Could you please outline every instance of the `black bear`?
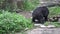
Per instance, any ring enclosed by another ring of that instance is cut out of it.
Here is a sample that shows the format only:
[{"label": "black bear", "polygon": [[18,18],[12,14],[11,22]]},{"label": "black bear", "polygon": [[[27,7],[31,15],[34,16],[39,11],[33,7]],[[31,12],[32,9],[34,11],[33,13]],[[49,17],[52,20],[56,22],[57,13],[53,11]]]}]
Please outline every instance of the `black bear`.
[{"label": "black bear", "polygon": [[44,7],[38,7],[33,11],[32,16],[32,22],[44,24],[44,22],[48,20],[48,17],[49,11],[47,7],[43,6]]}]

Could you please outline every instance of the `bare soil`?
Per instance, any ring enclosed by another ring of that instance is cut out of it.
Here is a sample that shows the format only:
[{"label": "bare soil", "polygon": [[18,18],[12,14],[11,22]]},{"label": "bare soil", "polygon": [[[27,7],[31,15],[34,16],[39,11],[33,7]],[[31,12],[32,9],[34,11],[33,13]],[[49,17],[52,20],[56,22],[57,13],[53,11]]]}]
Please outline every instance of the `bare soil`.
[{"label": "bare soil", "polygon": [[[41,28],[34,28],[30,30],[28,30],[22,33],[27,34],[60,34],[60,28],[43,28],[39,27]],[[20,14],[26,17],[27,18],[31,18],[32,13],[30,12],[26,12],[22,11],[24,12],[17,13]],[[18,34],[22,34],[20,33],[15,33]]]},{"label": "bare soil", "polygon": [[18,13],[26,17],[27,18],[31,18],[32,14],[32,13],[28,11],[25,11]]}]

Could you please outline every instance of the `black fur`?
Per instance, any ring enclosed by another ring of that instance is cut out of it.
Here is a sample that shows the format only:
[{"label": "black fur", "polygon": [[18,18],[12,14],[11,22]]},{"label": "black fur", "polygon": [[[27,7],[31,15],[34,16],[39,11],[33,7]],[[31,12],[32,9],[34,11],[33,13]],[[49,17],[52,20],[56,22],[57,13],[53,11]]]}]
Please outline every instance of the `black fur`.
[{"label": "black fur", "polygon": [[[49,11],[47,7],[39,7],[35,9],[32,14],[32,22],[44,24],[44,22],[48,20],[48,17]],[[39,21],[34,21],[37,20]]]}]

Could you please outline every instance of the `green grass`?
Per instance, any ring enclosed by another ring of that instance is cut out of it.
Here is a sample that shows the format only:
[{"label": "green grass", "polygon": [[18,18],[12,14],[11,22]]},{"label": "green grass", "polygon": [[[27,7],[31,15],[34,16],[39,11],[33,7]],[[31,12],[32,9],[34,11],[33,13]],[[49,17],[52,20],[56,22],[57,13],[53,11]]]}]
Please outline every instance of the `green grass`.
[{"label": "green grass", "polygon": [[50,25],[54,25],[56,27],[60,27],[60,22],[47,22],[43,25],[48,26],[50,23]]},{"label": "green grass", "polygon": [[25,30],[27,27],[29,29],[33,27],[33,24],[32,24],[30,19],[27,19],[23,16],[16,13],[12,13],[7,11],[1,10],[0,11],[0,34],[3,34],[1,33],[6,34],[10,34],[11,31],[11,33],[18,32]]},{"label": "green grass", "polygon": [[56,27],[60,27],[60,22],[52,22],[51,24],[55,25]]},{"label": "green grass", "polygon": [[50,17],[56,16],[60,14],[60,7],[58,6],[54,6],[56,7],[50,7],[49,10],[50,11],[49,16]]},{"label": "green grass", "polygon": [[24,10],[28,11],[32,10],[39,4],[39,0],[24,0],[23,7]]},{"label": "green grass", "polygon": [[[51,18],[51,17],[60,15],[60,7],[59,6],[55,6],[53,7],[49,7],[49,12],[50,12],[48,17]],[[45,24],[46,26],[50,24],[57,26],[55,27],[60,27],[60,22],[46,22]]]}]

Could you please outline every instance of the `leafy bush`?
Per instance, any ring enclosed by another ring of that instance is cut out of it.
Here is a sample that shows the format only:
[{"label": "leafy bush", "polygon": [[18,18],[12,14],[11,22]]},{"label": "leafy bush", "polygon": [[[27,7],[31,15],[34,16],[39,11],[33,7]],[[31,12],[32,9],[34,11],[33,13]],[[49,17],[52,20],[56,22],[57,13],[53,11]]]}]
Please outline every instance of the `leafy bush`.
[{"label": "leafy bush", "polygon": [[11,12],[16,10],[17,8],[17,4],[13,3],[13,1],[16,2],[13,0],[14,1],[10,0],[0,0],[0,9],[7,10],[9,10]]},{"label": "leafy bush", "polygon": [[53,6],[55,7],[50,7],[49,10],[50,11],[49,16],[50,17],[56,16],[60,14],[60,7],[58,6]]},{"label": "leafy bush", "polygon": [[[50,19],[51,17],[60,15],[60,7],[59,6],[55,6],[53,7],[49,7],[49,12],[50,10],[49,17]],[[46,26],[50,24],[57,26],[55,27],[60,27],[60,23],[58,22],[46,22],[45,24]]]},{"label": "leafy bush", "polygon": [[39,0],[24,0],[23,7],[24,10],[32,10],[39,4]]},{"label": "leafy bush", "polygon": [[54,25],[56,27],[60,27],[60,22],[47,22],[43,25],[47,26],[50,25]]},{"label": "leafy bush", "polygon": [[[39,0],[23,0],[21,1],[22,3],[22,7],[20,6],[18,7],[16,3],[13,3],[13,1],[16,2],[13,0],[14,1],[10,0],[0,0],[0,9],[12,11],[14,11],[19,8],[19,9],[26,10],[32,10],[39,4]],[[24,2],[22,2],[22,1],[23,1]]]},{"label": "leafy bush", "polygon": [[9,34],[11,32],[21,31],[25,29],[26,28],[32,28],[31,20],[26,19],[24,16],[14,13],[11,13],[7,11],[0,11],[1,12],[0,15],[0,34]]},{"label": "leafy bush", "polygon": [[56,26],[56,27],[60,27],[60,22],[52,22],[50,23]]},{"label": "leafy bush", "polygon": [[45,26],[47,26],[51,23],[49,22],[44,23]]}]

